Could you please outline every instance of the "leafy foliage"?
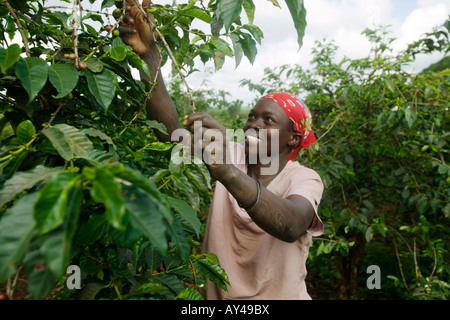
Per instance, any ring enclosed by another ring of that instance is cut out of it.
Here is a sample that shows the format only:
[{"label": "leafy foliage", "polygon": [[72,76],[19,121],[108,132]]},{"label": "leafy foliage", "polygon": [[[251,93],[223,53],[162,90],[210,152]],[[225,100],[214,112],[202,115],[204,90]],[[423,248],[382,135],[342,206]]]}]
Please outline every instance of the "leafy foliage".
[{"label": "leafy foliage", "polygon": [[[78,1],[67,1],[68,9],[48,7],[45,1],[22,1],[8,0],[0,5],[0,111],[1,148],[0,153],[0,284],[16,273],[23,271],[28,280],[28,291],[33,299],[53,298],[62,299],[201,299],[198,289],[206,286],[205,277],[224,289],[229,281],[217,258],[211,253],[198,253],[204,225],[204,213],[208,208],[213,184],[205,164],[173,162],[173,144],[159,142],[153,130],[166,131],[163,125],[146,119],[145,104],[155,84],[136,80],[133,69],[149,74],[147,64],[117,37],[112,36],[117,24],[110,13],[114,8],[114,1],[92,1],[101,11],[79,6]],[[188,74],[195,71],[194,58],[199,56],[202,62],[214,61],[217,70],[221,67],[226,56],[235,58],[237,67],[244,56],[253,62],[263,35],[254,22],[255,6],[252,0],[240,1],[210,1],[207,7],[197,1],[171,6],[154,4],[150,9],[165,40],[159,38],[163,65],[169,61]],[[82,271],[83,288],[78,293],[64,286],[67,267],[71,264],[79,265]],[[210,34],[192,27],[194,21],[204,23],[212,30]],[[240,16],[243,8],[250,23],[242,23]],[[23,46],[15,44],[20,36]]]}]

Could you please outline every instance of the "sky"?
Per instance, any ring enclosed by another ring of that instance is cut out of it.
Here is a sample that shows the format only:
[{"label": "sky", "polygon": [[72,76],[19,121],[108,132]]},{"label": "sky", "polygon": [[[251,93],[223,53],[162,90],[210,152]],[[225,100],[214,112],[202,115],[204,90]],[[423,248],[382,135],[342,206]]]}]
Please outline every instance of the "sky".
[{"label": "sky", "polygon": [[[339,48],[336,58],[339,62],[344,56],[353,59],[366,57],[370,51],[371,45],[361,32],[367,28],[372,28],[376,25],[390,26],[391,36],[398,39],[391,44],[395,50],[404,50],[408,44],[417,40],[427,32],[431,32],[433,27],[442,25],[450,13],[450,1],[445,0],[304,0],[304,4],[307,11],[307,25],[302,47],[299,51],[293,22],[284,0],[278,0],[281,8],[275,7],[269,0],[254,0],[256,8],[254,24],[258,26],[264,34],[261,46],[258,45],[258,53],[253,65],[244,57],[237,69],[233,59],[227,57],[223,66],[219,71],[215,72],[212,60],[205,65],[198,59],[196,67],[202,71],[194,73],[187,78],[188,85],[194,89],[206,88],[213,89],[221,89],[230,92],[229,100],[242,99],[245,106],[252,103],[254,99],[258,97],[256,92],[250,92],[247,87],[240,87],[239,82],[243,79],[249,79],[256,83],[263,77],[265,68],[273,68],[286,64],[299,64],[305,69],[310,69],[311,53],[316,41],[325,39],[334,41]],[[426,67],[442,58],[444,54],[416,55],[416,61],[408,67],[410,72],[419,72]],[[152,0],[158,4],[187,3],[189,0]],[[163,75],[167,76],[170,72],[169,63],[163,69]],[[209,31],[209,26],[199,21],[198,28],[204,28]],[[83,0],[84,6],[89,7],[88,0]],[[59,2],[56,0],[49,0],[48,3]],[[245,13],[241,14],[245,20]]]},{"label": "sky", "polygon": [[[345,56],[349,58],[360,58],[365,57],[369,54],[371,46],[365,37],[361,32],[368,27],[372,28],[376,25],[390,26],[391,36],[397,39],[392,45],[397,50],[402,50],[406,48],[408,43],[414,42],[427,32],[431,32],[434,26],[442,25],[450,13],[450,1],[423,0],[304,0],[307,16],[307,24],[302,49],[298,49],[295,29],[287,7],[283,0],[278,1],[282,8],[275,7],[268,1],[254,0],[256,7],[254,24],[260,27],[264,34],[261,46],[258,46],[258,53],[252,66],[244,57],[236,70],[234,60],[227,58],[222,69],[212,74],[213,63],[205,65],[208,72],[195,73],[187,79],[189,85],[194,88],[201,86],[203,81],[207,79],[207,85],[211,88],[219,88],[231,92],[231,99],[240,99],[247,103],[251,103],[256,96],[257,92],[249,92],[248,87],[239,87],[239,81],[245,78],[257,83],[262,77],[266,67],[272,68],[286,64],[299,64],[305,69],[310,69],[311,51],[316,41],[324,39],[334,40],[339,48],[336,59],[340,60]],[[444,54],[419,55],[408,71],[419,72],[426,67],[442,58]]]}]

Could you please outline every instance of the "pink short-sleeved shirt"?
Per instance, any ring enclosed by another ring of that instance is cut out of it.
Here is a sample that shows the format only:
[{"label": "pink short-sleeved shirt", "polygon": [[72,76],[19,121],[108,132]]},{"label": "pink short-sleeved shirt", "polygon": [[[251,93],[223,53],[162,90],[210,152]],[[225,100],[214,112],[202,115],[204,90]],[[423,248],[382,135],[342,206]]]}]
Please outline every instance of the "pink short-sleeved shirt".
[{"label": "pink short-sleeved shirt", "polygon": [[[231,285],[227,287],[228,293],[222,290],[209,281],[205,297],[210,300],[219,299],[280,299],[284,300],[295,299],[311,299],[306,289],[305,278],[307,273],[306,262],[312,237],[323,234],[323,225],[317,214],[317,209],[322,196],[323,186],[320,176],[313,170],[302,166],[297,162],[289,161],[282,170],[268,186],[268,190],[284,198],[294,194],[300,195],[308,199],[313,206],[316,214],[312,224],[306,233],[293,243],[284,242],[268,234],[255,224],[246,211],[240,208],[236,200],[220,182],[216,182],[216,187],[207,223],[203,245],[203,252],[211,252],[217,255],[221,264],[228,276]],[[232,142],[231,147],[235,166],[246,173],[244,146]]]}]

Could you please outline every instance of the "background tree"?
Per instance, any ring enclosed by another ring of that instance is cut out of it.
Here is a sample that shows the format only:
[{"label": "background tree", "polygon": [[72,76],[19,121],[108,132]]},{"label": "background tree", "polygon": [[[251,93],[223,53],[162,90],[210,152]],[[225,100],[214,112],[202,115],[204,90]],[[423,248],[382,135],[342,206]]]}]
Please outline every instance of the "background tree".
[{"label": "background tree", "polygon": [[[299,161],[318,170],[326,187],[319,212],[325,224],[325,236],[314,241],[308,264],[310,276],[316,274],[317,281],[310,279],[309,283],[323,285],[312,291],[328,290],[329,295],[319,293],[319,297],[339,298],[392,297],[430,299],[449,297],[449,252],[450,176],[448,139],[449,133],[449,69],[430,69],[418,74],[406,73],[404,68],[416,55],[435,51],[448,52],[450,24],[448,19],[438,30],[426,35],[403,52],[395,53],[389,45],[394,41],[385,28],[367,29],[363,31],[372,44],[370,55],[361,59],[343,59],[337,63],[335,57],[338,47],[332,42],[318,42],[313,50],[312,68],[306,71],[299,66],[286,65],[266,70],[263,80],[256,84],[248,80],[241,82],[262,94],[269,91],[284,90],[298,94],[304,98],[314,116],[314,127],[319,143],[300,154]],[[382,290],[366,290],[367,265],[379,265],[382,275]]]}]

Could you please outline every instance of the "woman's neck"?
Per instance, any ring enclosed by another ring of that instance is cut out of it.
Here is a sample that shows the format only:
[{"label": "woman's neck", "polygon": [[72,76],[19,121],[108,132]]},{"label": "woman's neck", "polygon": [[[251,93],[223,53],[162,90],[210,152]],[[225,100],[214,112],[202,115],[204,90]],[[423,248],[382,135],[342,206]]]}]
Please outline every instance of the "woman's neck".
[{"label": "woman's neck", "polygon": [[287,163],[286,155],[282,155],[278,156],[274,156],[270,157],[270,161],[268,164],[264,164],[259,161],[255,164],[247,164],[247,175],[254,178],[258,179],[264,186],[267,186],[283,169]]}]

